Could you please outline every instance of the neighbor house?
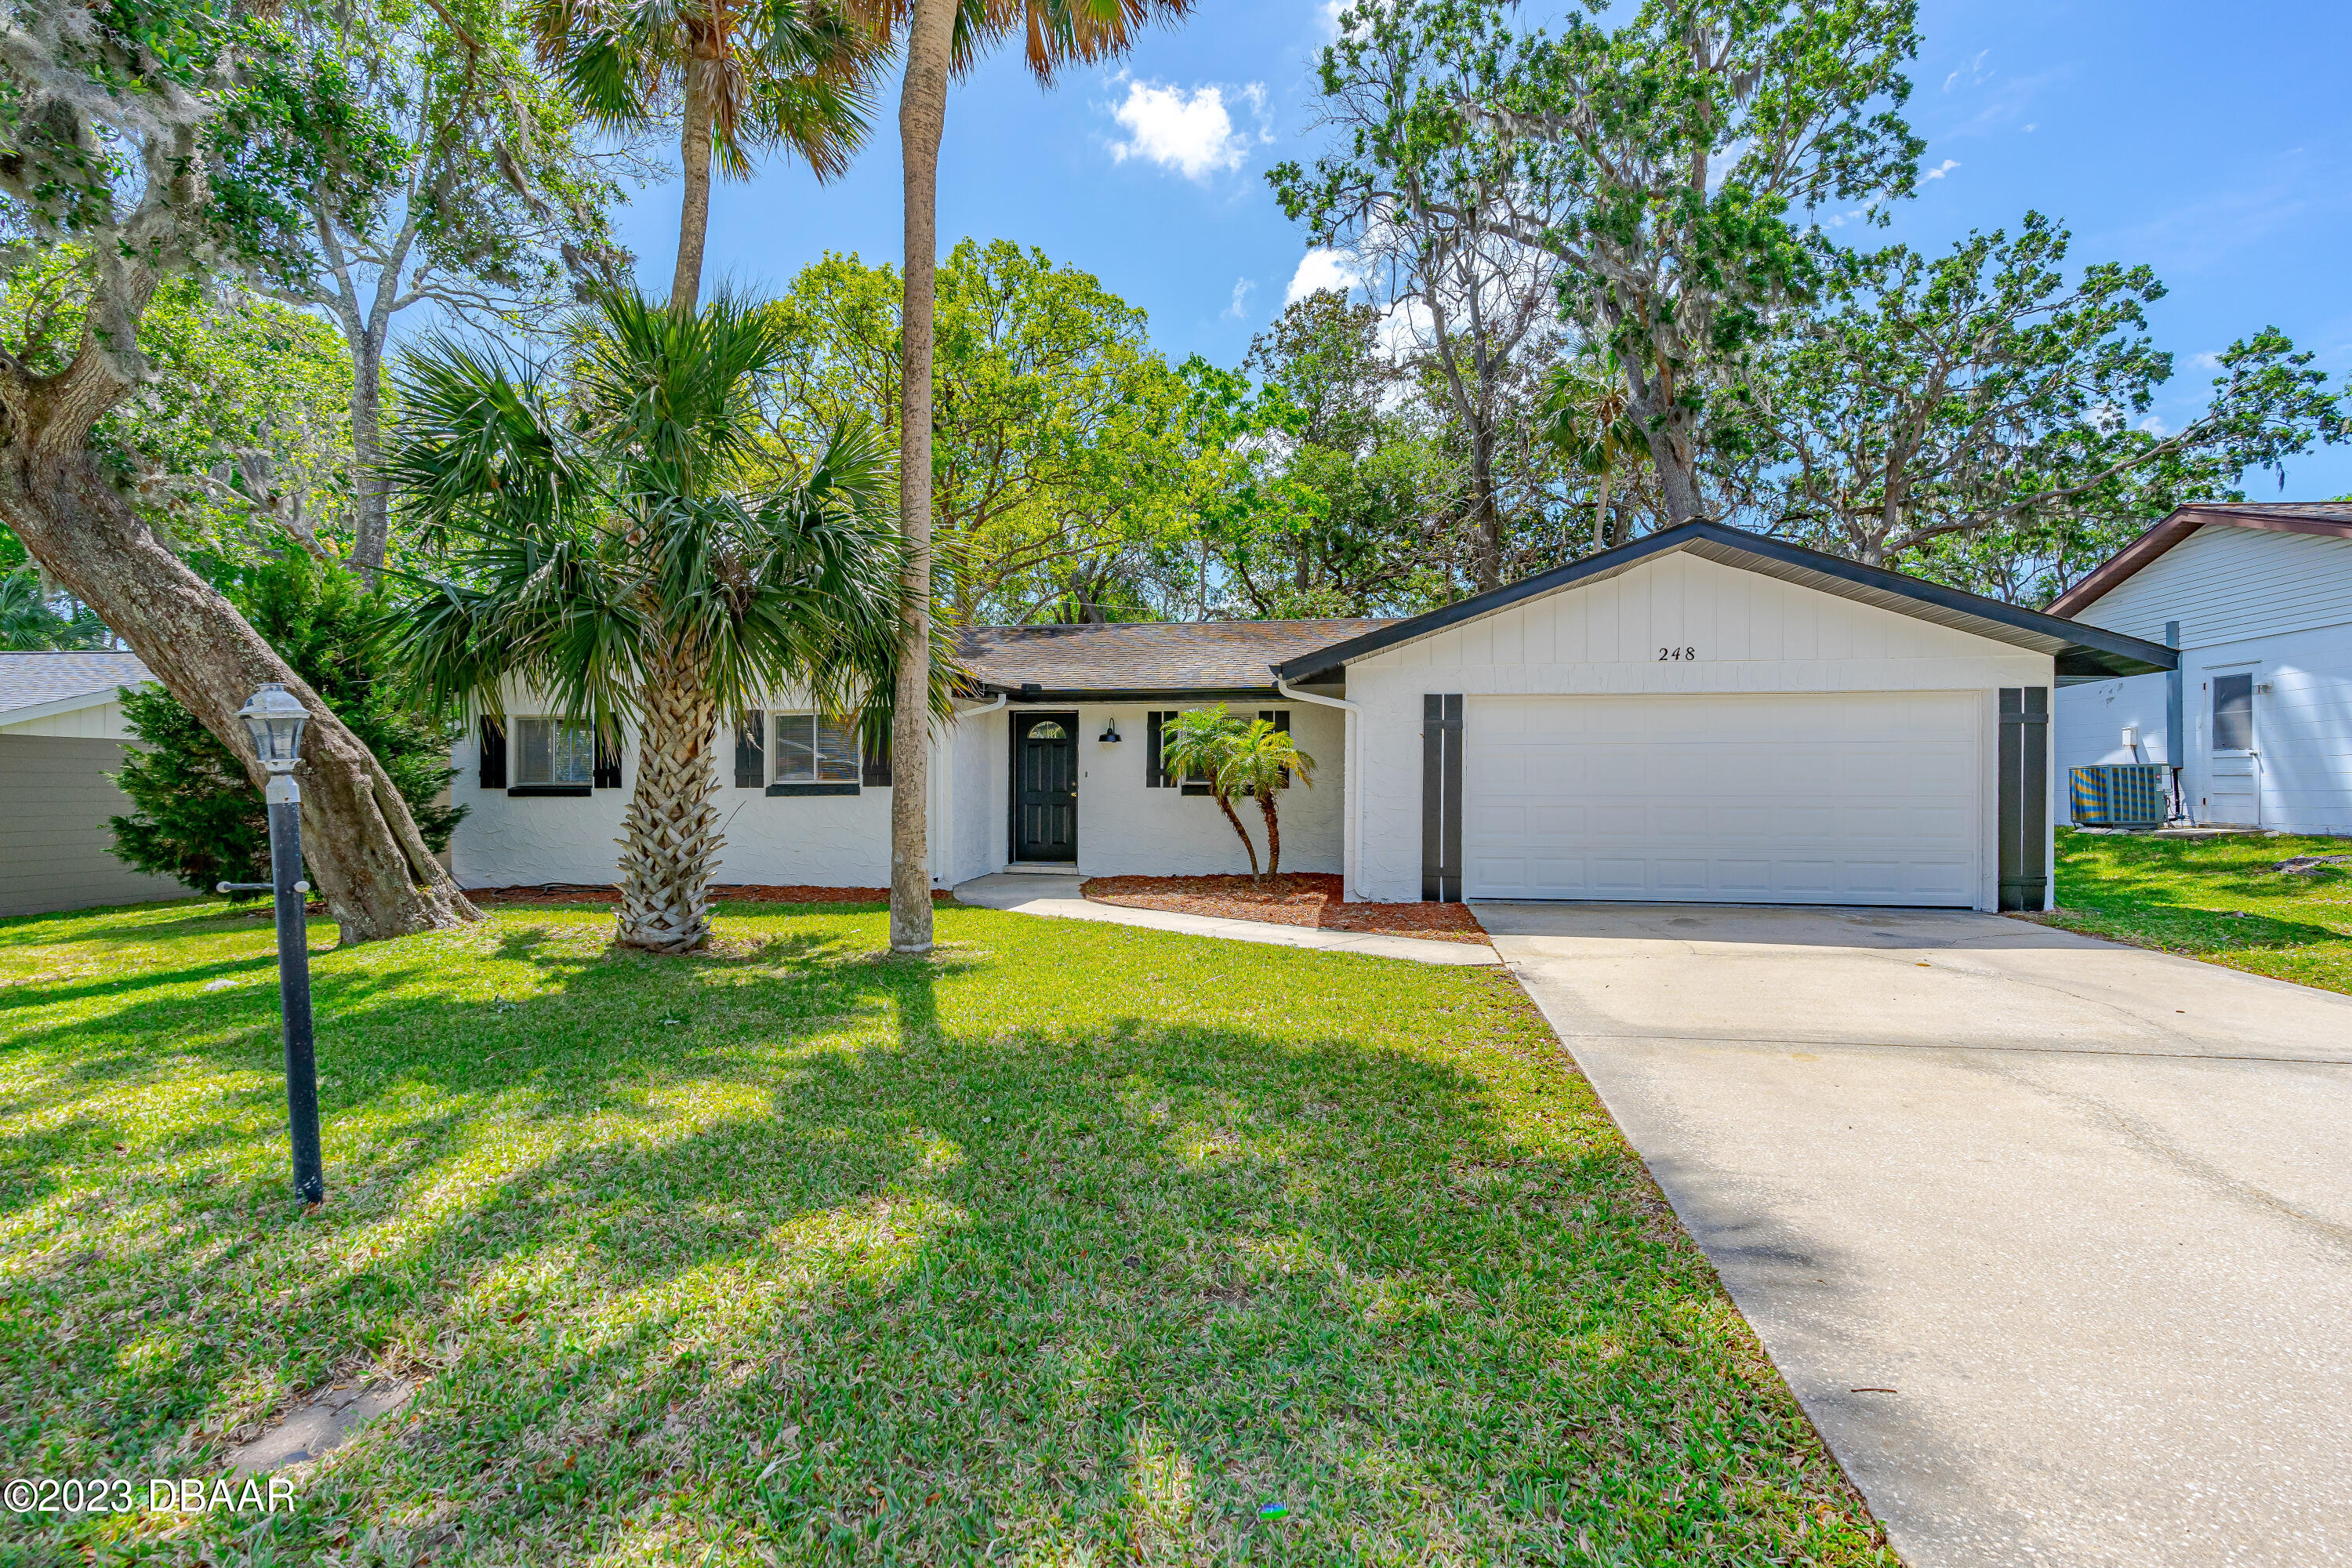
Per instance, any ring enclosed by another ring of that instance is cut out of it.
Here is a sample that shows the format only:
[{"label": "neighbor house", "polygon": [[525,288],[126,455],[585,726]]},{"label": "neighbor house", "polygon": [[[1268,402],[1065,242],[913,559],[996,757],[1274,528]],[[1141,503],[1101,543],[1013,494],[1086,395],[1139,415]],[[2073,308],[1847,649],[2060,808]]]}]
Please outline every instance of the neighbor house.
[{"label": "neighbor house", "polygon": [[2352,503],[2203,503],[2179,508],[2054,603],[2053,613],[2179,649],[2175,670],[2071,686],[2059,698],[2057,756],[2062,769],[2104,763],[2161,763],[2176,771],[2179,815],[2200,825],[2352,835]]},{"label": "neighbor house", "polygon": [[109,775],[120,768],[128,734],[119,694],[121,688],[146,685],[152,677],[133,655],[119,652],[0,652],[0,917],[186,896],[177,882],[136,872],[110,855],[108,818],[133,809]]},{"label": "neighbor house", "polygon": [[[1210,797],[1161,768],[1157,739],[1174,713],[1213,703],[1285,724],[1319,765],[1311,786],[1287,789],[1281,805],[1286,869],[1341,873],[1353,900],[1559,899],[2042,908],[2048,899],[2048,713],[2054,686],[2168,670],[2167,647],[1718,526],[1696,522],[1414,618],[981,628],[964,636],[968,687],[936,748],[928,799],[933,880],[943,887],[1008,868],[1066,867],[1085,874],[1195,874],[1245,869],[1242,848]],[[888,761],[862,754],[850,730],[782,693],[721,737],[722,882],[878,887],[888,881]],[[609,750],[515,692],[503,726],[484,724],[459,747],[454,870],[467,886],[610,882],[631,772],[628,735]]]}]

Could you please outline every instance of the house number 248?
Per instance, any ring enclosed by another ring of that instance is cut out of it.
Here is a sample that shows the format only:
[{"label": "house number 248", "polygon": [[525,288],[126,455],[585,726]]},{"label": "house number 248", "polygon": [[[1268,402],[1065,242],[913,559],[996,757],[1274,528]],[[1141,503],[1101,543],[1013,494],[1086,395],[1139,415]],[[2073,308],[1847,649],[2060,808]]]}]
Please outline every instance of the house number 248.
[{"label": "house number 248", "polygon": [[1675,661],[1696,660],[1696,654],[1695,647],[1660,647],[1657,658],[1659,662]]}]

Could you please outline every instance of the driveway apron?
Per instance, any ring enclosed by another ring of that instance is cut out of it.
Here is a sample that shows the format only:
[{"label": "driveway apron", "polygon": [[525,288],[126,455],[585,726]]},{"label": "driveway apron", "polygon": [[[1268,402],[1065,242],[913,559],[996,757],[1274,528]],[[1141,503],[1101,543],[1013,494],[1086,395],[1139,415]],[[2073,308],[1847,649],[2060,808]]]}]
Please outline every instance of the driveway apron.
[{"label": "driveway apron", "polygon": [[1643,1158],[1833,1450],[1914,1568],[2036,1564],[2310,1564],[2352,1561],[2352,999],[1991,916],[1932,911],[1481,903],[1478,915]]}]

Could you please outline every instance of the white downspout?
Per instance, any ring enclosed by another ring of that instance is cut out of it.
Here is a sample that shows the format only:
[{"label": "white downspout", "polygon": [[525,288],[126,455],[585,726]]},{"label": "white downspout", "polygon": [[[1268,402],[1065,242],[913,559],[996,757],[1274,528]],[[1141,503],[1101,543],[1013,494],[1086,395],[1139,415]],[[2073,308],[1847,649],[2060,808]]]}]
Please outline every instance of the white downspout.
[{"label": "white downspout", "polygon": [[1275,688],[1286,698],[1301,702],[1341,710],[1344,713],[1342,787],[1345,796],[1343,821],[1343,897],[1348,901],[1365,901],[1360,892],[1360,818],[1361,815],[1360,707],[1355,701],[1297,690],[1276,672]]},{"label": "white downspout", "polygon": [[[941,842],[945,843],[944,868],[952,886],[957,842],[954,837],[957,827],[954,807],[954,786],[955,763],[952,739],[946,766],[938,772],[940,780],[941,813],[946,824]],[[950,737],[957,735],[964,720],[983,716],[1005,707],[1009,695],[1001,692],[992,702],[953,712]]]}]

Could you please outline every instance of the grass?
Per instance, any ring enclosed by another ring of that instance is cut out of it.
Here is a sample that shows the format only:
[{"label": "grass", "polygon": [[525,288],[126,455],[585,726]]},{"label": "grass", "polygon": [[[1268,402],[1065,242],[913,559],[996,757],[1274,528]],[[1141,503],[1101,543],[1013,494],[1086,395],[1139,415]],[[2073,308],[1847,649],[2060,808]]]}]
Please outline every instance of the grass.
[{"label": "grass", "polygon": [[713,956],[670,962],[614,952],[601,909],[502,909],[480,928],[341,951],[313,923],[330,1200],[306,1215],[287,1198],[280,1068],[267,921],[177,904],[0,924],[0,1476],[205,1477],[232,1435],[268,1422],[331,1378],[383,1372],[423,1379],[415,1400],[302,1472],[295,1508],[274,1515],[0,1515],[0,1538],[29,1559],[270,1563],[1615,1563],[1893,1564],[1881,1535],[1636,1160],[1524,999],[1501,975],[948,908],[933,962],[888,961],[877,908],[734,907]]},{"label": "grass", "polygon": [[2315,987],[2352,994],[2352,866],[2305,874],[2277,873],[2266,868],[2294,856],[2352,853],[2352,839],[2247,835],[2189,839],[2061,831],[2057,857],[2057,910],[2042,919],[2073,931],[2185,955]]}]

